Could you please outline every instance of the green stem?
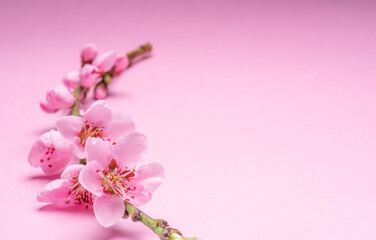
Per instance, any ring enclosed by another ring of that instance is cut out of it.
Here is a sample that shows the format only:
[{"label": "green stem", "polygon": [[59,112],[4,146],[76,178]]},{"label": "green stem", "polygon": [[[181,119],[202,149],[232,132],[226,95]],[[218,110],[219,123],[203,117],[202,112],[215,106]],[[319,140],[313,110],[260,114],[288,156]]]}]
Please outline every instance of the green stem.
[{"label": "green stem", "polygon": [[135,222],[141,222],[155,233],[156,233],[161,240],[197,240],[199,239],[195,237],[187,238],[183,237],[181,232],[180,231],[176,229],[170,228],[165,220],[161,219],[154,219],[143,212],[133,205],[128,202],[124,202],[126,210],[124,215],[123,218],[127,218],[127,217],[131,216],[131,219]]},{"label": "green stem", "polygon": [[75,101],[72,107],[71,108],[71,114],[75,116],[81,116],[79,112],[81,103],[80,101],[81,97],[81,93],[83,92],[84,88],[84,87],[80,85],[80,86],[76,88],[73,92],[73,95],[75,99]]},{"label": "green stem", "polygon": [[132,65],[140,60],[144,57],[147,56],[148,53],[152,51],[153,48],[151,44],[149,43],[145,43],[147,44],[142,45],[138,48],[133,51],[126,54],[129,60],[129,64],[128,67],[132,66]]}]

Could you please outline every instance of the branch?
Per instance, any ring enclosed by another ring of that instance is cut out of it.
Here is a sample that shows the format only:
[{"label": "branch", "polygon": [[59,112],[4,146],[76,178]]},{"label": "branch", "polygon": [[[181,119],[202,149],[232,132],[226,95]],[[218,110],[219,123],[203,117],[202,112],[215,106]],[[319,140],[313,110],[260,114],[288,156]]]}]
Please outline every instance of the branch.
[{"label": "branch", "polygon": [[162,219],[154,219],[143,212],[133,205],[128,202],[124,202],[126,209],[123,218],[127,218],[127,217],[131,216],[131,219],[135,222],[141,222],[155,233],[156,233],[161,240],[199,240],[199,239],[195,237],[187,238],[183,237],[181,232],[179,230],[175,229],[169,227],[167,221],[166,221]]},{"label": "branch", "polygon": [[129,60],[129,64],[128,67],[132,66],[132,65],[141,60],[149,56],[148,54],[152,51],[153,48],[151,44],[149,43],[145,43],[147,44],[142,45],[138,48],[126,54]]},{"label": "branch", "polygon": [[[136,63],[149,56],[149,55],[153,48],[151,44],[149,43],[145,43],[147,44],[142,45],[136,49],[126,54],[127,58],[128,58],[129,62],[127,69]],[[82,116],[80,114],[80,110],[88,92],[90,90],[89,88],[85,88],[81,85],[80,84],[73,92],[74,98],[75,96],[75,101],[72,107],[71,106],[71,111],[72,115],[78,116]],[[97,87],[102,84],[107,88],[107,86],[112,80],[112,76],[113,78],[114,74],[112,70],[102,75],[102,80],[97,83],[94,88],[98,88]]]}]

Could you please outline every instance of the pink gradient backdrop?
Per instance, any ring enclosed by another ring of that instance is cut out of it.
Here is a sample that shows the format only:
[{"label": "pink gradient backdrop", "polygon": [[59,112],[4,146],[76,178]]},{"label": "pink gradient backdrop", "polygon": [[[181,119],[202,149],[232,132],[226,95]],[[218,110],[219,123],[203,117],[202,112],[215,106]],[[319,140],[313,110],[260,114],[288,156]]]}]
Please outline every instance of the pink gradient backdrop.
[{"label": "pink gradient backdrop", "polygon": [[356,239],[376,239],[376,80],[376,3],[368,1],[241,1],[0,1],[1,126],[0,223],[1,239],[73,239],[108,240],[131,239],[158,239],[140,224],[125,220],[109,229],[102,228],[89,212],[60,211],[36,202],[36,192],[50,180],[27,164],[27,154],[34,140],[45,131],[53,127],[58,115],[47,115],[40,111],[38,104],[48,88],[58,84],[65,73],[79,65],[78,53],[82,45],[88,42],[95,42],[102,52],[107,50],[128,51],[149,40],[156,46],[154,56],[129,70],[111,86],[112,95],[107,102],[115,111],[129,114],[135,120],[137,129],[147,135],[149,144],[148,160],[163,163],[168,177],[150,203],[142,208],[154,217],[163,217],[188,236],[196,235],[204,239],[261,239],[265,240]]}]

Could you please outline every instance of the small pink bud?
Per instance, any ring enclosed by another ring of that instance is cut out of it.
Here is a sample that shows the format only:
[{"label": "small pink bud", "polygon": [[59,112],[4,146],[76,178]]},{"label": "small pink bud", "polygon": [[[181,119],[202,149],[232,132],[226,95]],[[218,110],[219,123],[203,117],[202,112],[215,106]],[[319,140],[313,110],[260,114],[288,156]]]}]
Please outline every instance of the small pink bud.
[{"label": "small pink bud", "polygon": [[91,63],[97,56],[97,48],[94,44],[90,43],[89,43],[82,48],[81,53],[82,62],[85,64],[86,63]]},{"label": "small pink bud", "polygon": [[40,106],[43,111],[47,113],[54,113],[58,111],[58,109],[56,109],[47,102],[40,102]]},{"label": "small pink bud", "polygon": [[87,88],[89,88],[94,85],[96,81],[99,77],[101,75],[99,70],[96,66],[89,64],[85,64],[82,68],[80,72],[80,81],[81,85]]},{"label": "small pink bud", "polygon": [[52,174],[61,173],[64,169],[67,164],[71,161],[71,155],[73,147],[71,143],[63,138],[61,134],[55,130],[51,130],[45,133],[41,136],[38,139],[33,145],[30,151],[28,156],[28,160],[31,166],[35,167],[39,167],[47,174]]},{"label": "small pink bud", "polygon": [[107,97],[108,87],[107,89],[107,84],[106,84],[102,82],[100,83],[95,87],[94,92],[94,98],[97,100],[101,100],[106,98]]},{"label": "small pink bud", "polygon": [[63,82],[65,86],[71,89],[74,89],[78,87],[80,83],[80,74],[78,70],[74,70],[67,73],[63,78]]},{"label": "small pink bud", "polygon": [[46,98],[46,102],[41,102],[40,105],[43,111],[47,112],[48,113],[53,113],[60,109],[65,109],[70,108],[73,104],[75,99],[71,92],[63,85],[60,85],[56,87],[51,89],[47,92]]},{"label": "small pink bud", "polygon": [[123,54],[119,55],[118,54],[117,60],[116,58],[114,73],[116,75],[118,75],[127,68],[129,64],[129,60],[127,56]]},{"label": "small pink bud", "polygon": [[115,63],[116,59],[116,53],[113,51],[99,55],[97,58],[94,59],[93,64],[94,65],[100,70],[104,72],[107,72],[111,70]]}]

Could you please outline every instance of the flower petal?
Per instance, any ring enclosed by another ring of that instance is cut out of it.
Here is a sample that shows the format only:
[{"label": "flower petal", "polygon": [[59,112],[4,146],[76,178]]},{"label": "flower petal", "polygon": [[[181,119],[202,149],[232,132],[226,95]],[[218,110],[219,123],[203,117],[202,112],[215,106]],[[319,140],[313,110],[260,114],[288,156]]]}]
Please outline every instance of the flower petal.
[{"label": "flower petal", "polygon": [[76,204],[75,206],[72,200],[70,203],[66,203],[66,199],[67,200],[69,196],[68,191],[71,186],[71,181],[64,179],[58,179],[49,183],[39,192],[37,196],[37,200],[40,202],[51,203],[56,206],[62,208],[77,206]]},{"label": "flower petal", "polygon": [[97,55],[97,47],[93,43],[89,43],[82,48],[81,53],[81,57],[83,62],[90,62],[94,60]]},{"label": "flower petal", "polygon": [[78,137],[74,137],[73,141],[74,145],[73,150],[74,155],[80,159],[84,159],[86,158],[85,147],[85,146],[81,144],[81,139]]},{"label": "flower petal", "polygon": [[84,165],[80,164],[72,164],[74,165],[69,165],[64,171],[61,175],[62,180],[63,179],[72,180],[74,178],[78,177],[78,176],[80,172],[84,167]]},{"label": "flower petal", "polygon": [[147,149],[146,138],[144,135],[137,132],[132,132],[120,139],[114,146],[114,156],[120,168],[124,168],[126,166],[131,169],[131,168],[135,168],[137,164],[141,161]]},{"label": "flower petal", "polygon": [[129,66],[129,61],[128,57],[124,54],[121,54],[117,56],[114,69],[114,74],[117,75],[118,75],[123,71]]},{"label": "flower petal", "polygon": [[30,165],[34,167],[41,167],[43,171],[47,174],[54,174],[62,172],[65,166],[71,161],[72,145],[65,139],[55,130],[51,130],[38,138],[38,139],[31,148],[28,158]]},{"label": "flower petal", "polygon": [[80,73],[80,82],[83,87],[89,88],[93,86],[96,82],[100,76],[99,71],[99,70],[97,67],[90,64],[86,64],[81,68]]},{"label": "flower petal", "polygon": [[103,195],[103,191],[101,177],[98,173],[98,172],[103,170],[102,166],[98,163],[94,161],[92,162],[88,162],[87,164],[81,171],[78,179],[81,185],[87,190],[97,196],[99,196]]},{"label": "flower petal", "polygon": [[146,189],[141,185],[137,187],[136,190],[130,191],[126,194],[134,197],[130,199],[130,201],[131,203],[137,206],[141,206],[144,205],[150,201],[152,197],[152,194]]},{"label": "flower petal", "polygon": [[117,140],[131,132],[135,130],[135,125],[132,119],[129,117],[125,115],[118,113],[114,113],[112,116],[112,120],[105,132],[108,137],[113,141],[117,141]]},{"label": "flower petal", "polygon": [[79,86],[80,80],[80,72],[78,70],[74,70],[69,72],[63,77],[63,81],[64,85],[70,89],[74,90],[75,89]]},{"label": "flower petal", "polygon": [[132,178],[131,177],[131,181],[138,182],[139,185],[141,185],[151,193],[155,191],[161,184],[163,181],[165,176],[163,167],[159,163],[153,162],[155,163],[150,163],[139,167],[136,172],[136,177]]},{"label": "flower petal", "polygon": [[91,124],[95,127],[103,127],[108,126],[108,125],[111,121],[112,116],[111,109],[107,106],[103,100],[99,100],[95,102],[94,102],[91,106],[84,114],[84,119],[85,123],[87,120],[87,124]]},{"label": "flower petal", "polygon": [[70,92],[66,86],[62,85],[58,85],[47,92],[46,99],[48,103],[56,109],[61,109],[70,108],[73,104],[75,99],[71,92]]},{"label": "flower petal", "polygon": [[115,63],[116,59],[116,53],[113,51],[112,51],[100,55],[95,58],[93,62],[93,66],[94,64],[100,70],[104,72],[107,72],[111,70]]},{"label": "flower petal", "polygon": [[80,133],[83,127],[83,119],[82,117],[74,116],[70,115],[72,116],[64,116],[61,118],[56,122],[59,133],[64,137],[70,141],[73,141],[74,138],[80,135]]},{"label": "flower petal", "polygon": [[115,195],[107,194],[109,195],[104,195],[95,199],[93,209],[96,217],[98,221],[101,225],[105,227],[109,227],[115,224],[124,214],[125,210],[125,206],[123,200],[119,197]]},{"label": "flower petal", "polygon": [[48,102],[40,102],[40,106],[43,111],[47,113],[54,113],[58,111],[59,110],[53,107],[55,106],[53,106]]},{"label": "flower petal", "polygon": [[91,138],[91,137],[87,139],[85,148],[87,156],[87,162],[95,161],[99,163],[102,167],[104,169],[106,169],[112,159],[112,152],[111,143],[107,141],[105,141],[99,138]]}]

